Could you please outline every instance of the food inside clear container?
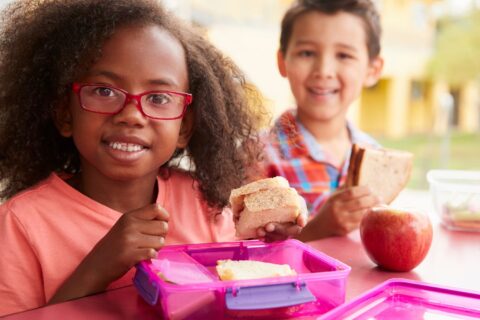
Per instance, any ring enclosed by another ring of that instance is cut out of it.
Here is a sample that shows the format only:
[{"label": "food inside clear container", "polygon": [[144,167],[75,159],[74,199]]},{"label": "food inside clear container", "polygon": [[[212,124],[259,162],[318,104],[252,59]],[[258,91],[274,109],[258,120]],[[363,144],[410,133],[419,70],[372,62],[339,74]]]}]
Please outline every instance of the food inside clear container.
[{"label": "food inside clear container", "polygon": [[[346,280],[351,268],[339,261],[328,256],[297,240],[289,240],[271,243],[266,243],[256,240],[231,242],[166,246],[159,251],[156,259],[144,261],[137,265],[137,270],[134,279],[134,284],[141,296],[150,304],[166,319],[277,319],[322,314],[341,304],[345,301]],[[257,279],[221,281],[216,271],[217,261],[225,259],[258,261],[279,264],[287,264],[295,271],[297,275]]]},{"label": "food inside clear container", "polygon": [[429,183],[434,206],[436,213],[439,214],[443,225],[450,229],[468,231],[480,231],[480,171],[441,170],[432,170],[427,173],[427,179]]}]

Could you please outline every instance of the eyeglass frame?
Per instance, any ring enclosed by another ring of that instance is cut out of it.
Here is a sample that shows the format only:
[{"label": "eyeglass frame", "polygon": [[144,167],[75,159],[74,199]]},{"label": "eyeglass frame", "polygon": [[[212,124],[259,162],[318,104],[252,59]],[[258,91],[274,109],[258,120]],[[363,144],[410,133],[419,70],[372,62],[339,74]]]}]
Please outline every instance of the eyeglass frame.
[{"label": "eyeglass frame", "polygon": [[[111,115],[115,115],[121,112],[126,106],[130,101],[134,100],[137,102],[136,107],[141,113],[144,117],[156,120],[174,120],[182,118],[185,114],[187,107],[193,102],[193,98],[192,94],[188,93],[175,91],[165,90],[153,90],[147,91],[137,94],[132,94],[125,90],[114,86],[91,83],[82,83],[74,82],[72,85],[72,89],[77,96],[78,97],[81,108],[86,111],[99,114]],[[112,112],[105,112],[92,110],[88,108],[83,104],[80,92],[82,88],[87,86],[95,86],[117,90],[125,94],[125,100],[122,107],[118,111]],[[155,117],[148,115],[144,112],[143,107],[141,103],[141,98],[146,95],[152,93],[169,93],[179,95],[184,97],[184,104],[182,112],[179,116],[171,118],[165,118]]]}]

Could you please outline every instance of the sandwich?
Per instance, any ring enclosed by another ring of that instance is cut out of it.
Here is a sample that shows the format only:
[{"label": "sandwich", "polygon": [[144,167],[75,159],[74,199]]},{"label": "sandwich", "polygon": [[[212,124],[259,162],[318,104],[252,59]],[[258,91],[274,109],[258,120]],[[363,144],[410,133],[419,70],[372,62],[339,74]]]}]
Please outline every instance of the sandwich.
[{"label": "sandwich", "polygon": [[217,263],[216,270],[219,277],[222,281],[255,279],[273,277],[291,276],[297,273],[287,264],[279,264],[250,260],[218,260]]},{"label": "sandwich", "polygon": [[346,183],[346,187],[359,186],[367,186],[371,189],[372,193],[378,196],[387,204],[391,203],[408,183],[411,173],[413,165],[413,154],[406,151],[376,148],[361,146],[353,143],[350,159]]},{"label": "sandwich", "polygon": [[294,188],[290,187],[288,181],[282,177],[274,177],[260,180],[253,182],[231,191],[230,202],[235,220],[236,236],[241,239],[253,238],[257,237],[257,229],[266,225],[271,222],[282,223],[295,223],[300,214],[306,214],[306,210],[302,204],[302,199]]}]

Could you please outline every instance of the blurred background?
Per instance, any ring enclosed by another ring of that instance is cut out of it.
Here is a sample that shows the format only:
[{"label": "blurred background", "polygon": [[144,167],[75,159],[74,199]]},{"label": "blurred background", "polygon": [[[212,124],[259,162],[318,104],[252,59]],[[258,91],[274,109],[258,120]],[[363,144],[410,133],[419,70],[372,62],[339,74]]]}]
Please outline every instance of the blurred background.
[{"label": "blurred background", "polygon": [[[425,176],[428,169],[480,169],[480,0],[376,0],[382,19],[382,54],[385,60],[383,76],[377,85],[364,91],[361,98],[350,107],[349,118],[362,129],[374,136],[386,147],[408,150],[415,154],[415,168],[408,188],[425,189],[429,187]],[[281,17],[293,0],[170,0],[165,2],[171,10],[201,28],[209,39],[235,61],[246,74],[250,82],[260,90],[274,116],[295,105],[287,83],[277,72],[276,61]]]},{"label": "blurred background", "polygon": [[[351,106],[349,116],[356,125],[379,140],[384,146],[412,151],[415,155],[415,166],[409,189],[426,189],[428,185],[425,176],[427,171],[434,168],[451,169],[480,169],[480,0],[376,0],[382,19],[382,55],[386,61],[383,76],[377,85],[364,91],[361,98]],[[233,59],[246,74],[249,82],[260,90],[274,117],[294,105],[287,81],[277,73],[276,62],[281,17],[293,0],[163,0],[164,4],[174,13],[201,29],[208,38],[227,55]],[[0,0],[0,7],[10,1]]]}]

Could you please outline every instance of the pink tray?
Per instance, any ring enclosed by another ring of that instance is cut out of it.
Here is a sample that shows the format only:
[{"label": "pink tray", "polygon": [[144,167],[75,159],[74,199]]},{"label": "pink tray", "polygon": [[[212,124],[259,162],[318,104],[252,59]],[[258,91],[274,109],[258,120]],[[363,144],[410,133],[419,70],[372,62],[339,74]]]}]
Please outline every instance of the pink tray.
[{"label": "pink tray", "polygon": [[321,316],[316,320],[337,320],[342,319],[369,320],[412,319],[417,320],[424,319],[428,320],[445,319],[480,319],[480,292],[474,292],[466,290],[457,289],[415,281],[403,279],[391,279],[359,296],[348,303],[342,305]]}]

